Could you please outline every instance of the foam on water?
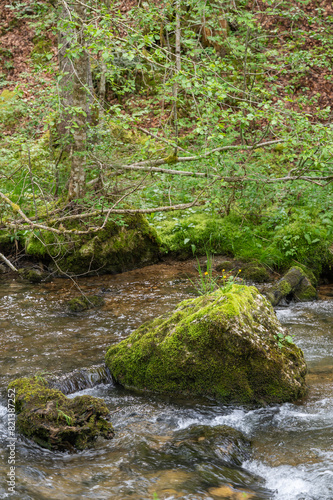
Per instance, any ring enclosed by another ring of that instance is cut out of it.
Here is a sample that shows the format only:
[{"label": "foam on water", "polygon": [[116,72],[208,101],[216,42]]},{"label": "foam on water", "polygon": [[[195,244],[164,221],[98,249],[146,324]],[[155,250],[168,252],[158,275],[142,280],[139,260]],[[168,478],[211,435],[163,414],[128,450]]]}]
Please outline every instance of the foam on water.
[{"label": "foam on water", "polygon": [[251,436],[251,435],[257,426],[259,420],[261,420],[262,412],[261,410],[251,410],[247,411],[243,409],[235,409],[229,413],[224,415],[214,416],[203,418],[201,414],[192,418],[179,418],[177,428],[179,430],[184,429],[192,425],[204,425],[213,426],[224,425],[232,427],[240,431],[247,436]]},{"label": "foam on water", "polygon": [[4,441],[6,437],[7,429],[6,431],[7,419],[7,409],[4,405],[0,403],[0,442]]},{"label": "foam on water", "polygon": [[272,500],[329,500],[333,498],[333,472],[327,468],[325,470],[321,465],[319,470],[314,469],[314,467],[301,465],[297,467],[293,466],[283,465],[276,467],[271,467],[259,461],[248,461],[243,464],[244,468],[251,472],[264,478],[266,487],[273,492]]}]

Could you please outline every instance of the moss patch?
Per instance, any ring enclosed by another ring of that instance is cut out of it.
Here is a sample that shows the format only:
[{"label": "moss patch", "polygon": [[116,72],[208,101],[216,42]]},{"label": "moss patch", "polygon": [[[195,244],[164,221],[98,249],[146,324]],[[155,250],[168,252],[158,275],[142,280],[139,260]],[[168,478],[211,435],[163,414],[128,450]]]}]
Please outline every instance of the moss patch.
[{"label": "moss patch", "polygon": [[18,428],[23,434],[41,446],[53,450],[68,450],[77,449],[81,450],[89,446],[99,436],[110,439],[114,436],[112,425],[106,419],[109,414],[109,410],[101,399],[85,395],[70,399],[58,390],[49,388],[45,380],[36,377],[16,379],[8,387],[15,390],[15,402]]},{"label": "moss patch", "polygon": [[271,305],[276,306],[283,302],[294,300],[299,301],[304,301],[315,300],[317,297],[317,293],[306,273],[302,268],[295,266],[288,271],[266,294],[268,299],[273,304]]},{"label": "moss patch", "polygon": [[176,393],[214,396],[224,401],[265,403],[288,401],[292,401],[304,395],[305,391],[304,379],[306,368],[302,351],[293,344],[278,321],[271,306],[256,288],[234,285],[227,294],[220,290],[208,295],[180,303],[173,313],[160,317],[136,330],[125,340],[109,349],[106,356],[106,363],[115,379],[126,387],[168,393]]},{"label": "moss patch", "polygon": [[244,269],[242,273],[242,277],[246,280],[251,281],[258,283],[263,283],[267,282],[271,280],[270,275],[266,268],[265,267],[258,264],[258,265],[253,264],[246,267]]},{"label": "moss patch", "polygon": [[319,218],[312,220],[309,214],[309,221],[299,218],[295,213],[295,219],[287,218],[281,222],[274,212],[263,215],[260,219],[246,220],[245,217],[233,214],[220,218],[216,214],[198,209],[196,213],[179,213],[178,217],[168,216],[161,220],[154,220],[154,225],[161,239],[163,251],[172,253],[183,258],[193,256],[193,250],[199,255],[210,253],[231,256],[243,262],[250,262],[255,260],[261,265],[266,265],[272,268],[285,270],[298,263],[312,270],[317,279],[320,275],[323,268],[333,262],[333,257],[329,250],[333,238],[331,228]]},{"label": "moss patch", "polygon": [[[83,273],[92,274],[118,273],[158,261],[160,250],[159,240],[154,229],[150,227],[145,218],[139,214],[134,216],[126,216],[120,223],[110,220],[102,231],[88,235],[81,235],[69,234],[57,235],[43,230],[37,237],[32,232],[25,237],[25,250],[28,255],[39,258],[52,265],[52,259],[56,260],[57,264],[55,271],[60,269],[65,273],[79,275]],[[70,229],[85,229],[79,222],[65,225]]]},{"label": "moss patch", "polygon": [[101,307],[104,303],[105,302],[103,298],[99,296],[93,295],[89,295],[91,296],[82,296],[69,300],[67,304],[68,309],[72,312],[80,312],[94,308],[99,307]]},{"label": "moss patch", "polygon": [[9,254],[13,247],[13,245],[12,236],[6,231],[0,231],[0,252],[4,254]]},{"label": "moss patch", "polygon": [[24,280],[29,282],[32,283],[38,283],[50,281],[51,278],[49,273],[45,272],[42,271],[38,269],[26,268],[20,268],[18,271],[19,276]]}]

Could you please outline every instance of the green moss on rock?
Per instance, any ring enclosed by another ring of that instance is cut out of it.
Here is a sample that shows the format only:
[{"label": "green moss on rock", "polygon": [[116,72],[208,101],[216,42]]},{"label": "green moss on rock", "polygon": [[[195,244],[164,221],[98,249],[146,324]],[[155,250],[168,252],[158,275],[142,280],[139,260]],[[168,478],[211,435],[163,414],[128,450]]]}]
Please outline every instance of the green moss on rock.
[{"label": "green moss on rock", "polygon": [[264,266],[258,265],[260,264],[254,265],[253,264],[245,267],[242,273],[242,277],[246,280],[252,281],[258,283],[264,283],[270,281],[270,275],[266,268]]},{"label": "green moss on rock", "polygon": [[305,301],[312,301],[317,299],[317,294],[316,290],[312,285],[310,281],[307,277],[304,277],[303,279],[295,291],[295,297],[296,301],[304,302]]},{"label": "green moss on rock", "polygon": [[72,312],[80,312],[94,308],[99,307],[101,307],[104,303],[105,302],[103,298],[99,296],[95,295],[91,295],[89,296],[82,296],[69,300],[67,304],[68,309]]},{"label": "green moss on rock", "polygon": [[303,269],[297,266],[295,266],[288,271],[267,293],[266,296],[273,306],[277,306],[284,301],[296,300],[297,301],[304,301],[315,300],[317,297],[316,289],[312,285],[307,275]]},{"label": "green moss on rock", "polygon": [[15,390],[15,408],[18,415],[17,420],[17,425],[20,432],[41,446],[53,450],[60,450],[85,449],[99,436],[110,440],[114,435],[111,423],[107,421],[109,410],[101,399],[86,395],[69,399],[59,390],[49,388],[46,381],[41,378],[20,378],[12,382],[8,387]]},{"label": "green moss on rock", "polygon": [[18,271],[19,276],[24,280],[29,282],[32,283],[38,283],[50,281],[50,274],[39,269],[27,268],[20,268]]},{"label": "green moss on rock", "polygon": [[277,319],[271,306],[255,287],[234,285],[228,293],[218,290],[211,294],[182,302],[172,313],[160,317],[143,325],[123,341],[109,349],[106,356],[106,363],[116,381],[126,387],[171,394],[175,393],[212,396],[227,402],[231,401],[241,403],[270,403],[296,400],[304,395],[306,367],[302,351],[286,339],[290,339]]},{"label": "green moss on rock", "polygon": [[[240,276],[246,280],[259,283],[264,283],[270,281],[271,279],[270,275],[266,268],[257,261],[251,262],[243,262],[236,259],[230,260],[224,260],[218,263],[215,267],[217,272],[228,272],[233,271]],[[241,269],[241,271],[238,270]]]},{"label": "green moss on rock", "polygon": [[[106,224],[105,228],[96,234],[80,235],[70,234],[56,235],[50,232],[42,231],[38,238],[31,232],[27,237],[25,243],[25,249],[27,254],[44,260],[52,264],[52,258],[57,260],[57,269],[59,268],[65,273],[78,275],[84,273],[94,274],[99,273],[117,273],[129,270],[144,265],[158,261],[160,249],[159,240],[154,229],[150,227],[143,215],[138,214],[133,216],[126,216],[121,224],[111,221]],[[80,223],[72,221],[72,225],[67,224],[68,229],[83,229]]]},{"label": "green moss on rock", "polygon": [[235,267],[235,265],[233,261],[229,260],[224,260],[215,266],[215,270],[218,272],[226,271],[230,271],[234,269]]}]

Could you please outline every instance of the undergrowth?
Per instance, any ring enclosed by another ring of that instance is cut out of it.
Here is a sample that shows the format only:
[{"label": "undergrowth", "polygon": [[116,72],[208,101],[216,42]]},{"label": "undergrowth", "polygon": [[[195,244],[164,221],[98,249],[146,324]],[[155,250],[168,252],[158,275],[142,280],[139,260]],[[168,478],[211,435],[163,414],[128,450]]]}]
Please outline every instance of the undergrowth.
[{"label": "undergrowth", "polygon": [[177,217],[171,216],[158,216],[151,220],[162,242],[162,247],[166,253],[171,253],[184,258],[191,255],[219,254],[228,255],[244,261],[255,260],[271,268],[282,270],[296,263],[301,264],[311,269],[317,277],[321,274],[323,267],[333,265],[333,257],[330,248],[333,243],[332,221],[331,216],[319,213],[315,216],[308,214],[304,210],[301,214],[296,211],[288,216],[285,212],[271,211],[264,216],[254,220],[233,213],[227,216],[219,216],[199,210],[183,213]]}]

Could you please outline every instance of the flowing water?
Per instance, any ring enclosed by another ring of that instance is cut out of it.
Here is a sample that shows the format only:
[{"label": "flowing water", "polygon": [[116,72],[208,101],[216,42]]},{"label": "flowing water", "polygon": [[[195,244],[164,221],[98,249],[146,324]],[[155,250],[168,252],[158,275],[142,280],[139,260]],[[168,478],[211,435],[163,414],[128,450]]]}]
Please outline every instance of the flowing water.
[{"label": "flowing water", "polygon": [[[280,321],[290,329],[295,341],[304,351],[309,370],[308,380],[309,394],[302,402],[258,409],[249,407],[225,406],[210,400],[171,398],[134,393],[113,385],[102,365],[106,348],[122,339],[143,322],[169,310],[178,302],[194,295],[186,275],[193,272],[193,263],[180,263],[171,265],[163,264],[114,276],[86,278],[78,282],[85,294],[101,293],[106,300],[103,308],[72,315],[66,309],[66,300],[79,294],[72,281],[59,279],[47,284],[29,285],[8,278],[0,283],[0,342],[2,398],[0,402],[0,497],[26,499],[65,499],[164,500],[183,499],[190,500],[211,499],[332,500],[333,494],[333,301],[327,300],[296,305],[276,311]],[[19,436],[16,445],[16,493],[8,492],[6,480],[8,472],[8,441],[6,411],[6,388],[9,381],[17,377],[48,373],[58,376],[58,385],[67,393],[74,391],[69,397],[86,393],[103,398],[110,409],[116,436],[112,441],[97,441],[93,449],[73,454],[48,451]],[[214,427],[225,424],[240,431],[252,441],[253,453],[240,462],[220,458],[209,449],[194,449],[184,454],[181,442],[170,445],[181,430],[192,429],[196,426]],[[60,375],[73,372],[65,378]]]}]

